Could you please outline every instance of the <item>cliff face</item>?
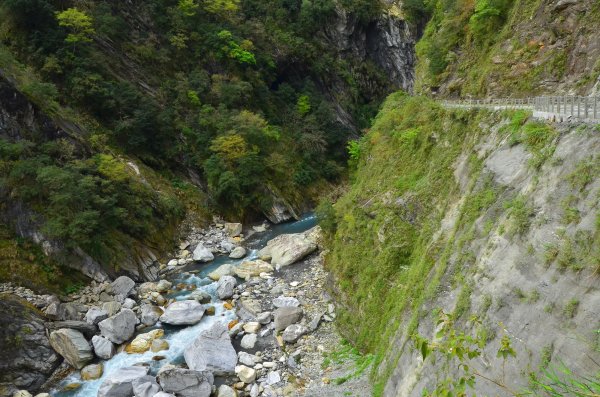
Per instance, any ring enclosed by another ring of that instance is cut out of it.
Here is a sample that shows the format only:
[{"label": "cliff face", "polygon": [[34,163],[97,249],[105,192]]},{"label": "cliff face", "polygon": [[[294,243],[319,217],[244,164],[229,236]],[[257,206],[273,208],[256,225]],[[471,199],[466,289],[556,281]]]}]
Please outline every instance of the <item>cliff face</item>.
[{"label": "cliff face", "polygon": [[[447,379],[459,379],[463,372],[457,360],[433,353],[424,361],[416,342],[424,338],[434,344],[440,342],[438,318],[441,312],[448,314],[456,331],[482,338],[481,357],[465,362],[473,370],[513,390],[535,389],[535,380],[544,378],[543,371],[563,364],[581,376],[592,375],[600,358],[596,345],[598,324],[595,311],[600,298],[597,286],[598,256],[600,252],[599,203],[600,137],[593,126],[548,125],[528,119],[524,113],[446,110],[428,100],[395,94],[388,99],[369,134],[361,141],[359,165],[351,189],[334,207],[327,266],[335,275],[342,312],[339,317],[348,336],[363,349],[377,353],[381,362],[375,377],[378,396],[421,396],[424,390],[432,391]],[[492,382],[477,377],[474,390],[479,395],[502,395],[505,391]],[[517,357],[504,360],[496,355],[505,336],[510,340]]]},{"label": "cliff face", "polygon": [[327,41],[333,45],[341,56],[345,58],[351,58],[365,65],[371,63],[381,68],[385,73],[388,85],[382,92],[400,89],[411,92],[414,81],[415,53],[414,55],[415,35],[409,25],[402,17],[399,12],[399,5],[394,2],[385,5],[383,12],[374,19],[366,23],[359,20],[357,16],[340,9],[336,10],[336,17],[332,23],[324,27],[324,33]]},{"label": "cliff face", "polygon": [[[472,2],[459,1],[448,7],[439,2],[433,13],[432,18],[418,47],[419,59],[416,88],[420,92],[437,94],[442,96],[507,97],[522,97],[542,94],[549,95],[584,95],[597,94],[600,74],[600,36],[597,27],[600,16],[600,5],[595,0],[519,0],[511,2],[490,2],[478,13]],[[506,4],[505,8],[493,8],[493,4]]]}]

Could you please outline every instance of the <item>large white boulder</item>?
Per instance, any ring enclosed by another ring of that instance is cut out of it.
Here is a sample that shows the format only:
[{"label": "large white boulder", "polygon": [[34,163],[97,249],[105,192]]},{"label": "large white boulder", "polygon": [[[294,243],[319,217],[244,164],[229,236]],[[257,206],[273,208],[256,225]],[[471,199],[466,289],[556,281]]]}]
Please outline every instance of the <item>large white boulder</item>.
[{"label": "large white boulder", "polygon": [[207,262],[214,260],[214,256],[210,249],[205,247],[202,243],[199,243],[193,252],[193,261]]},{"label": "large white boulder", "polygon": [[51,332],[49,340],[52,348],[59,354],[72,366],[77,369],[83,368],[87,363],[93,359],[92,348],[81,332],[73,329],[64,328]]},{"label": "large white boulder", "polygon": [[259,257],[271,256],[271,262],[277,269],[295,263],[311,253],[317,250],[318,246],[317,243],[319,226],[303,233],[291,234],[283,234],[276,237],[268,242],[266,247],[260,250],[258,254]]},{"label": "large white boulder", "polygon": [[179,397],[210,397],[214,380],[213,374],[208,371],[198,371],[189,369],[177,368],[169,368],[158,372],[158,381],[164,392],[171,393]]},{"label": "large white boulder", "polygon": [[137,318],[133,311],[129,309],[122,309],[120,312],[100,322],[98,326],[101,332],[101,335],[108,339],[112,342],[117,344],[121,344],[130,339],[134,335]]},{"label": "large white boulder", "polygon": [[237,276],[244,279],[248,279],[252,277],[258,277],[262,273],[270,273],[274,271],[274,269],[272,265],[262,260],[258,259],[253,261],[244,261],[238,266],[234,268],[234,271]]},{"label": "large white boulder", "polygon": [[210,371],[216,375],[226,375],[234,372],[237,361],[237,355],[232,345],[228,331],[226,326],[220,322],[216,322],[211,328],[202,332],[184,352],[184,359],[190,369],[201,371]]},{"label": "large white boulder", "polygon": [[149,370],[149,367],[139,366],[133,366],[129,367],[121,368],[119,370],[114,372],[108,376],[101,385],[97,393],[97,397],[116,397],[133,396],[133,382],[138,379],[146,376]]},{"label": "large white boulder", "polygon": [[235,247],[231,252],[230,251],[229,258],[236,259],[240,259],[247,255],[245,254],[247,253],[245,248],[238,246],[239,247]]},{"label": "large white boulder", "polygon": [[177,301],[169,305],[166,309],[164,313],[160,318],[161,322],[173,325],[192,325],[198,323],[203,317],[205,309],[200,303],[194,300],[185,300],[181,301]]},{"label": "large white boulder", "polygon": [[218,297],[223,300],[228,299],[232,297],[234,293],[234,289],[237,284],[237,282],[235,278],[231,276],[224,276],[219,279],[217,288],[216,292]]}]

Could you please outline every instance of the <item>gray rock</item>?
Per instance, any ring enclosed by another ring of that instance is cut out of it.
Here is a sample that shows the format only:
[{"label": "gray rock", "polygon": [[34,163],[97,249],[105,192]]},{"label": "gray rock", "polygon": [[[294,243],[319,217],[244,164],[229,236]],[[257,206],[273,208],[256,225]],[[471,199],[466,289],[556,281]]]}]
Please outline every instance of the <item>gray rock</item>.
[{"label": "gray rock", "polygon": [[24,298],[8,293],[0,293],[0,351],[0,396],[5,392],[8,396],[20,389],[24,389],[33,391],[39,389],[46,380],[63,360],[51,347],[44,324],[44,318],[41,312],[32,307]]},{"label": "gray rock", "polygon": [[133,311],[129,309],[122,309],[119,313],[104,320],[98,324],[102,335],[114,343],[120,344],[130,339],[134,335],[137,318]]},{"label": "gray rock", "polygon": [[292,297],[279,296],[273,300],[273,306],[277,308],[286,307],[298,307],[300,306],[300,302],[296,298]]},{"label": "gray rock", "polygon": [[250,298],[242,298],[239,302],[237,308],[237,315],[245,321],[249,321],[257,318],[258,315],[262,310],[260,301]]},{"label": "gray rock", "polygon": [[222,322],[217,322],[209,329],[204,331],[196,338],[192,344],[185,349],[184,354],[185,361],[190,369],[201,371],[210,371],[217,375],[225,375],[233,373],[237,362],[237,355],[232,345],[227,328]]},{"label": "gray rock", "polygon": [[281,381],[281,377],[278,371],[272,371],[274,372],[269,372],[267,376],[266,382],[268,385],[272,385]]},{"label": "gray rock", "polygon": [[173,394],[164,392],[165,391],[162,391],[155,394],[154,397],[177,397]]},{"label": "gray rock", "polygon": [[211,295],[204,291],[199,289],[197,289],[190,294],[187,299],[191,300],[195,300],[201,303],[207,303],[211,302],[212,298]]},{"label": "gray rock", "polygon": [[228,253],[230,253],[235,247],[236,246],[232,243],[228,241],[222,241],[220,245],[222,249],[223,250]]},{"label": "gray rock", "polygon": [[255,334],[247,334],[242,337],[240,344],[242,348],[247,349],[253,349],[257,341],[258,336]]},{"label": "gray rock", "polygon": [[95,354],[100,358],[108,360],[115,354],[115,347],[113,343],[109,340],[101,336],[96,335],[92,337],[92,346],[93,344]]},{"label": "gray rock", "polygon": [[123,308],[132,309],[138,304],[133,299],[129,298],[125,298],[125,299],[122,305]]},{"label": "gray rock", "polygon": [[238,357],[239,362],[247,366],[253,367],[256,363],[256,357],[253,355],[246,352],[239,352]]},{"label": "gray rock", "polygon": [[88,310],[88,311],[85,316],[85,319],[87,323],[94,325],[96,325],[101,321],[109,317],[108,312],[103,309],[97,307],[93,307]]},{"label": "gray rock", "polygon": [[197,247],[194,249],[193,254],[193,261],[207,262],[211,261],[214,259],[214,255],[212,254],[211,250],[207,248],[201,243],[199,243]]},{"label": "gray rock", "polygon": [[160,317],[163,313],[163,311],[160,307],[150,304],[146,303],[141,305],[141,315],[140,317],[141,323],[147,326],[152,326],[157,323]]},{"label": "gray rock", "polygon": [[236,391],[230,387],[226,385],[222,385],[218,388],[216,397],[236,397],[238,396]]},{"label": "gray rock", "polygon": [[133,290],[135,286],[135,282],[130,278],[126,276],[120,276],[112,282],[110,286],[115,297],[119,296],[123,299],[127,297]]},{"label": "gray rock", "polygon": [[242,247],[238,246],[239,247],[235,247],[231,252],[230,251],[229,258],[236,259],[240,259],[246,256],[246,249]]},{"label": "gray rock", "polygon": [[192,325],[197,323],[202,319],[205,309],[200,303],[194,300],[185,300],[181,301],[177,301],[169,305],[166,309],[164,313],[160,318],[161,322],[173,325]]},{"label": "gray rock", "polygon": [[50,343],[54,350],[62,356],[72,366],[77,369],[83,368],[87,363],[93,359],[93,353],[90,345],[81,332],[71,329],[64,328],[52,332],[50,335]]},{"label": "gray rock", "polygon": [[224,276],[219,279],[217,289],[217,296],[222,300],[231,298],[233,295],[235,286],[238,284],[235,278],[231,276]]},{"label": "gray rock", "polygon": [[74,329],[82,333],[89,338],[97,333],[97,327],[84,321],[67,320],[65,321],[58,321],[45,323],[46,328],[50,330],[55,330],[59,329],[64,328]]},{"label": "gray rock", "polygon": [[297,322],[302,318],[303,312],[302,308],[296,307],[282,307],[274,310],[274,323],[276,331],[280,331],[286,329],[288,326]]},{"label": "gray rock", "polygon": [[263,312],[261,313],[257,316],[257,320],[260,324],[265,325],[271,322],[272,318],[272,313],[268,311],[267,312]]},{"label": "gray rock", "polygon": [[147,375],[133,380],[132,385],[133,392],[135,397],[154,397],[161,389],[156,380],[154,376]]},{"label": "gray rock", "polygon": [[168,281],[163,279],[164,280],[160,280],[156,285],[156,291],[160,293],[165,293],[169,291],[172,287],[172,283]]},{"label": "gray rock", "polygon": [[213,374],[208,371],[197,371],[189,369],[175,368],[170,368],[159,372],[157,377],[160,385],[165,392],[172,393],[179,397],[209,397],[212,392],[212,387],[214,380]]},{"label": "gray rock", "polygon": [[242,232],[243,227],[241,223],[225,223],[224,226],[225,230],[229,235],[231,237],[235,237],[239,236]]},{"label": "gray rock", "polygon": [[308,332],[307,327],[301,324],[293,324],[286,327],[282,335],[283,340],[288,343],[295,343],[300,337]]},{"label": "gray rock", "polygon": [[121,307],[121,303],[113,301],[109,301],[111,302],[106,302],[102,305],[102,309],[106,311],[107,312],[109,317],[114,315],[120,311]]},{"label": "gray rock", "polygon": [[129,397],[133,396],[133,382],[138,379],[146,376],[149,370],[149,367],[139,366],[133,366],[122,368],[108,376],[101,385],[98,391],[97,397]]},{"label": "gray rock", "polygon": [[271,256],[271,263],[278,269],[282,267],[287,266],[303,258],[317,249],[316,241],[311,237],[314,231],[310,230],[304,233],[290,234],[283,234],[276,237],[268,242],[266,247],[260,250],[258,254],[259,257],[267,256]]},{"label": "gray rock", "polygon": [[226,276],[232,276],[234,273],[235,267],[231,264],[223,264],[212,272],[208,274],[208,277],[212,279],[213,280],[218,281],[221,277]]}]

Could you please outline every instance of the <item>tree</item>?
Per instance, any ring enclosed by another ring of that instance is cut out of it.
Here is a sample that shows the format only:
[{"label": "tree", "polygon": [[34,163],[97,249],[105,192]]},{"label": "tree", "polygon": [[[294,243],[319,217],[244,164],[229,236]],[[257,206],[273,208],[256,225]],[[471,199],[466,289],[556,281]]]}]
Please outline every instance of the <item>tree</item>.
[{"label": "tree", "polygon": [[55,16],[60,26],[69,29],[70,33],[66,36],[65,42],[73,44],[92,41],[91,36],[95,34],[95,31],[93,27],[93,20],[92,18],[76,8],[70,8],[61,12],[56,12]]}]

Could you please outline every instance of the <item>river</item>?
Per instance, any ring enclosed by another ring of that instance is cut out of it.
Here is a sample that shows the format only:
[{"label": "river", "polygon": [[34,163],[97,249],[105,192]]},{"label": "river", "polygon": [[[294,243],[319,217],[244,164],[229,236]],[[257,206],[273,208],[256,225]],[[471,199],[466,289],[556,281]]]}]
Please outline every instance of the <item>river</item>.
[{"label": "river", "polygon": [[[161,367],[168,363],[179,364],[183,363],[183,353],[186,347],[204,330],[209,328],[217,321],[227,323],[236,318],[235,310],[224,310],[223,302],[216,297],[217,283],[205,276],[226,262],[238,266],[242,261],[256,259],[257,252],[271,239],[281,234],[296,233],[304,232],[316,225],[316,218],[313,213],[303,216],[300,220],[271,226],[267,231],[251,235],[244,244],[248,252],[246,257],[238,260],[233,260],[225,256],[217,256],[211,263],[196,263],[186,266],[180,273],[168,278],[174,285],[179,283],[192,284],[211,295],[211,305],[215,307],[216,311],[214,316],[204,316],[200,322],[192,326],[180,327],[157,324],[156,326],[144,328],[140,333],[144,333],[153,329],[162,328],[165,332],[164,338],[170,345],[168,350],[156,353],[149,351],[142,354],[129,354],[123,351],[117,354],[108,360],[100,360],[104,367],[103,375],[99,379],[91,381],[82,381],[77,370],[59,384],[57,388],[50,393],[55,397],[95,397],[100,386],[107,377],[125,367],[141,364],[150,366],[150,374],[155,375]],[[194,291],[183,290],[166,296],[178,300],[183,300]],[[76,390],[64,391],[64,386],[75,383],[82,384]]]}]

